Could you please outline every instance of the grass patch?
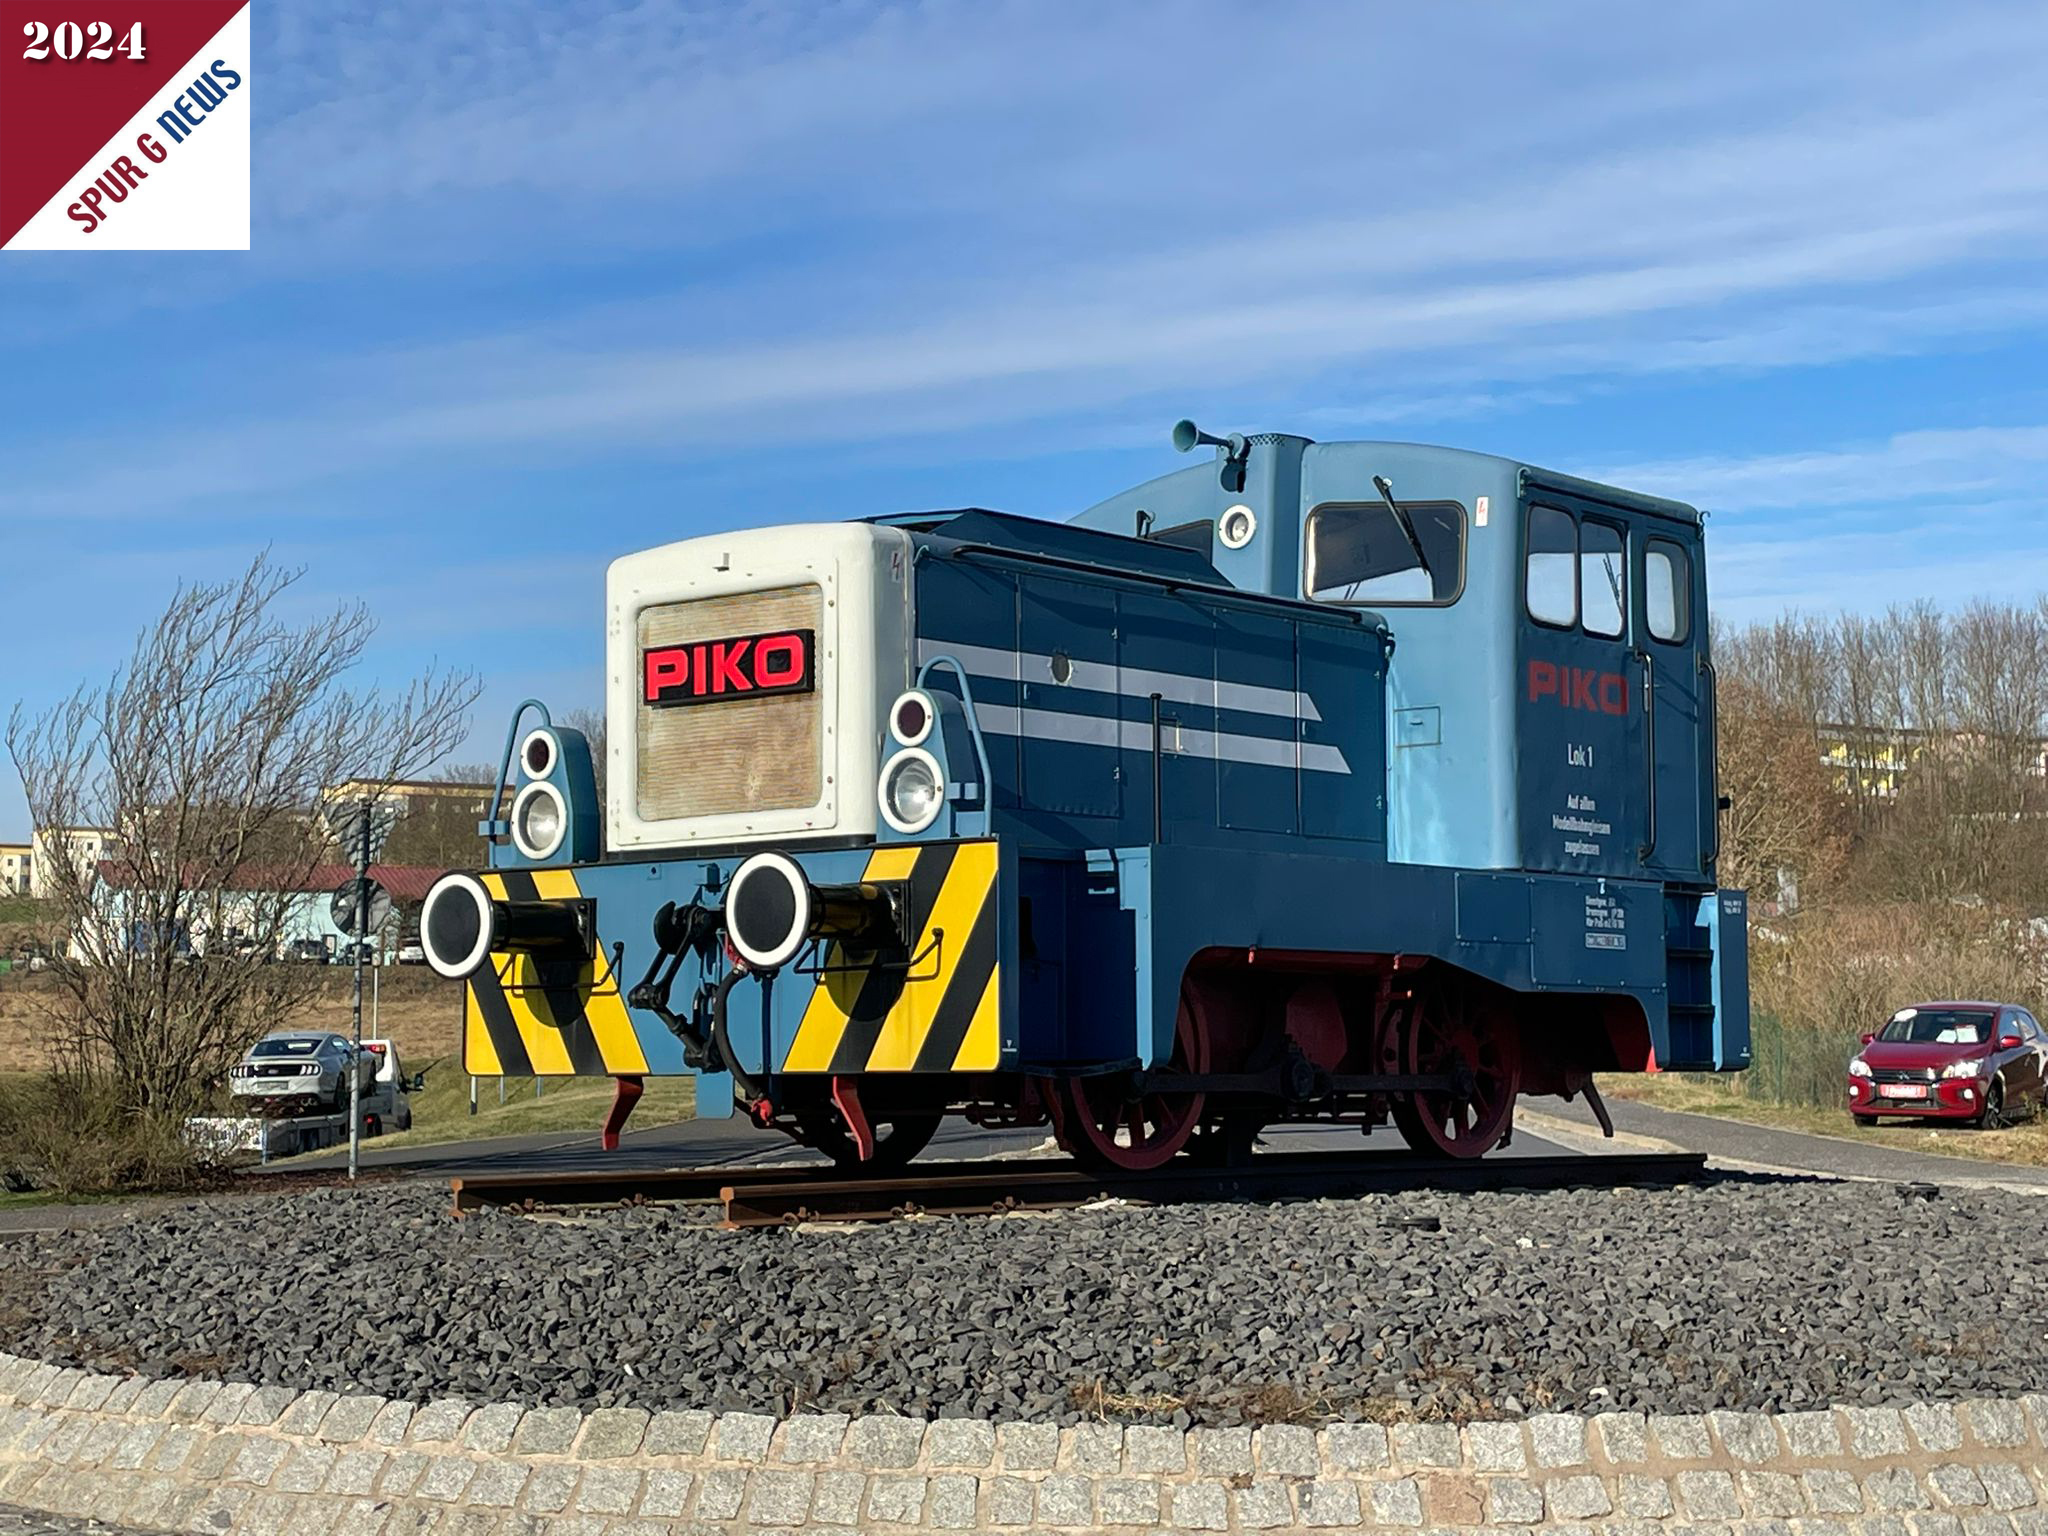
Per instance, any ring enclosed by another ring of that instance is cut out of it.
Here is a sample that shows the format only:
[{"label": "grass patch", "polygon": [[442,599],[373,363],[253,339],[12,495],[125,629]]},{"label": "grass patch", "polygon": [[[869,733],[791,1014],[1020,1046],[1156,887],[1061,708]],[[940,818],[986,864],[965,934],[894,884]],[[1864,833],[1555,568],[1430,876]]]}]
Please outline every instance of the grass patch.
[{"label": "grass patch", "polygon": [[1746,1096],[1741,1074],[1706,1080],[1677,1074],[1602,1076],[1598,1086],[1609,1099],[1631,1099],[1663,1108],[1802,1132],[1825,1134],[1870,1145],[2019,1166],[2048,1166],[2048,1119],[2038,1117],[1995,1130],[1975,1130],[1958,1124],[1938,1124],[1909,1119],[1885,1120],[1868,1129],[1853,1122],[1845,1105],[1838,1109],[1768,1103]]},{"label": "grass patch", "polygon": [[42,922],[50,913],[49,905],[39,899],[23,895],[15,894],[0,897],[0,924],[32,924]]}]

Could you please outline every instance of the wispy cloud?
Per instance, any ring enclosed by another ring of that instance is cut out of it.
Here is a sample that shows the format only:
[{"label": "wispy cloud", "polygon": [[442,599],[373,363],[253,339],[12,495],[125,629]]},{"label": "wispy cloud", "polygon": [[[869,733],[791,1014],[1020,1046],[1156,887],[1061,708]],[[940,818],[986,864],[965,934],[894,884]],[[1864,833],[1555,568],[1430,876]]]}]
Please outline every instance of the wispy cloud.
[{"label": "wispy cloud", "polygon": [[1685,499],[1731,513],[1793,508],[1875,507],[1906,502],[1950,502],[2039,486],[2048,456],[2048,424],[1905,432],[1872,444],[1745,457],[1706,456],[1676,460],[1607,466],[1595,472],[1601,480]]},{"label": "wispy cloud", "polygon": [[[652,0],[621,13],[602,6],[280,16],[275,45],[291,90],[271,132],[266,279],[288,287],[345,262],[433,269],[447,249],[478,267],[629,265],[621,280],[545,297],[515,279],[499,303],[403,313],[240,397],[227,385],[201,425],[166,411],[160,438],[81,478],[74,443],[19,457],[0,514],[69,516],[159,506],[181,453],[226,471],[207,494],[276,491],[432,455],[534,450],[568,461],[590,455],[971,432],[1181,391],[1331,393],[1378,369],[1439,395],[1463,377],[1513,378],[1526,388],[1602,373],[1773,370],[2043,325],[2045,301],[2011,266],[2048,235],[2048,111],[2037,91],[1999,88],[2048,68],[2048,27],[2017,11],[1921,18],[1918,30],[1836,36],[1826,53],[1761,50],[1734,17],[1710,29],[1676,17],[1599,34],[1600,7],[1495,15],[1464,42],[1455,94],[1439,66],[1453,23],[1283,4],[1258,28],[1229,27],[1230,9],[985,5],[703,8]],[[1926,90],[1928,68],[1972,69],[1973,91]],[[1761,6],[1740,11],[1766,36],[1805,30]],[[675,254],[679,280],[627,254],[644,242]],[[1527,89],[1531,50],[1571,89]],[[2005,271],[2006,298],[1972,291]]]},{"label": "wispy cloud", "polygon": [[1730,622],[1770,617],[1786,610],[1858,610],[1925,598],[1946,606],[1983,598],[2030,601],[2048,590],[2048,522],[2040,518],[2038,488],[2048,456],[2048,424],[1904,432],[1883,440],[1747,456],[1710,455],[1662,461],[1580,466],[1590,477],[1687,500],[1708,509],[1710,568],[1717,615]]}]

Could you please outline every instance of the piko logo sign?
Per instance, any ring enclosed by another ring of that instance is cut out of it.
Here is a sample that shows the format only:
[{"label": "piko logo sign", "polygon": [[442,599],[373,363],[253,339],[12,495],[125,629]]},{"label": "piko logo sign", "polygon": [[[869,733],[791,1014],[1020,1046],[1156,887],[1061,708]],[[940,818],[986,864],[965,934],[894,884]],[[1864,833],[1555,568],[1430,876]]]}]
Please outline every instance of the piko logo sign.
[{"label": "piko logo sign", "polygon": [[1615,716],[1626,716],[1630,711],[1630,689],[1625,674],[1598,671],[1532,659],[1528,664],[1527,697],[1531,704],[1547,699],[1562,708]]},{"label": "piko logo sign", "polygon": [[250,30],[246,0],[0,0],[0,246],[9,249],[247,249],[249,244]]},{"label": "piko logo sign", "polygon": [[814,691],[814,630],[782,631],[651,648],[643,651],[643,702],[656,707],[704,704],[739,699]]}]

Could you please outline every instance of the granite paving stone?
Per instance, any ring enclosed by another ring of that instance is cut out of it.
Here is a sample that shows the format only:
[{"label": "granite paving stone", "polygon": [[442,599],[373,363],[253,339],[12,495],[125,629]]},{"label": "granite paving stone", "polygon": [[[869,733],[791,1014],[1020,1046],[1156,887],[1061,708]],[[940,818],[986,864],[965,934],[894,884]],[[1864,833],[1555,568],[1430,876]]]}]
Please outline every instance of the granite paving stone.
[{"label": "granite paving stone", "polygon": [[804,1470],[773,1468],[758,1470],[750,1474],[745,1512],[748,1521],[755,1525],[790,1526],[801,1523],[808,1514],[814,1486],[814,1474]]},{"label": "granite paving stone", "polygon": [[1321,1471],[1320,1456],[1315,1431],[1306,1425],[1268,1425],[1256,1429],[1253,1439],[1258,1471],[1265,1476],[1314,1477]]},{"label": "granite paving stone", "polygon": [[623,1515],[631,1512],[641,1490],[643,1475],[639,1470],[627,1467],[593,1466],[585,1469],[574,1499],[573,1509],[586,1513]]},{"label": "granite paving stone", "polygon": [[1229,1518],[1227,1490],[1223,1484],[1211,1482],[1174,1485],[1168,1492],[1169,1503],[1168,1520],[1172,1526],[1190,1530],[1219,1531],[1227,1529]]},{"label": "granite paving stone", "polygon": [[929,1425],[924,1436],[923,1455],[928,1465],[939,1468],[964,1468],[983,1469],[991,1465],[995,1452],[995,1429],[992,1423],[967,1419],[941,1418]]},{"label": "granite paving stone", "polygon": [[[997,1438],[1002,1466],[1011,1471],[1041,1471],[1053,1469],[1057,1462],[1061,1434],[1058,1426],[1050,1423],[1006,1422],[998,1425]],[[1250,1471],[1248,1455],[1243,1470]]]},{"label": "granite paving stone", "polygon": [[846,1439],[850,1421],[846,1414],[797,1414],[782,1425],[778,1455],[781,1460],[794,1463],[826,1463],[837,1457]]},{"label": "granite paving stone", "polygon": [[1476,1470],[1489,1472],[1520,1472],[1527,1468],[1523,1428],[1520,1423],[1500,1421],[1484,1421],[1465,1426],[1464,1437],[1467,1454]]},{"label": "granite paving stone", "polygon": [[[917,1476],[877,1476],[869,1480],[867,1511],[869,1518],[882,1523],[915,1524],[921,1519],[926,1495],[927,1479]],[[1041,1512],[1041,1519],[1048,1518]]]},{"label": "granite paving stone", "polygon": [[1487,1478],[1485,1485],[1485,1518],[1495,1524],[1533,1524],[1541,1521],[1545,1514],[1545,1500],[1541,1486],[1524,1478]]},{"label": "granite paving stone", "polygon": [[1424,1518],[1420,1485],[1416,1479],[1404,1478],[1392,1481],[1376,1482],[1369,1485],[1371,1519],[1376,1525],[1419,1526]]},{"label": "granite paving stone", "polygon": [[[821,1523],[850,1526],[858,1524],[867,1481],[866,1476],[858,1471],[827,1470],[817,1474],[812,1506],[812,1518]],[[1028,1503],[1024,1520],[1029,1520]]]},{"label": "granite paving stone", "polygon": [[[621,1407],[595,1409],[585,1417],[580,1437],[575,1441],[575,1452],[581,1459],[593,1461],[624,1459],[641,1451],[652,1418],[645,1410]],[[758,1430],[758,1416],[747,1415],[748,1425],[735,1428],[731,1440],[738,1440],[747,1429]],[[727,1459],[739,1459],[729,1447],[729,1441],[722,1431],[718,1454]],[[761,1454],[744,1458],[759,1461],[765,1453],[765,1435],[757,1435],[762,1441]],[[769,1419],[765,1428],[772,1434],[773,1421]]]}]

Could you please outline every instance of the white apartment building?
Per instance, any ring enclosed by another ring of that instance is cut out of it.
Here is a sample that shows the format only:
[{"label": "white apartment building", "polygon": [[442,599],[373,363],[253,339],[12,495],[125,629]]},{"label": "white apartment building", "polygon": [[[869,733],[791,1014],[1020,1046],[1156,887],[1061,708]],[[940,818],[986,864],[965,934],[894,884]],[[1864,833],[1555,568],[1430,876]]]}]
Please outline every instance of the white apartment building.
[{"label": "white apartment building", "polygon": [[31,844],[0,843],[0,895],[29,895],[32,889],[33,849]]},{"label": "white apartment building", "polygon": [[66,857],[76,869],[86,870],[108,856],[110,848],[117,838],[111,829],[75,827],[71,828],[48,828],[36,831],[28,854],[29,894],[40,898],[51,894],[54,860]]}]

